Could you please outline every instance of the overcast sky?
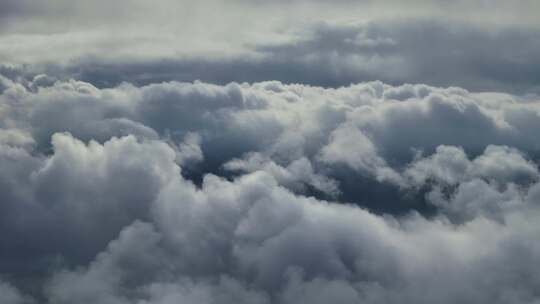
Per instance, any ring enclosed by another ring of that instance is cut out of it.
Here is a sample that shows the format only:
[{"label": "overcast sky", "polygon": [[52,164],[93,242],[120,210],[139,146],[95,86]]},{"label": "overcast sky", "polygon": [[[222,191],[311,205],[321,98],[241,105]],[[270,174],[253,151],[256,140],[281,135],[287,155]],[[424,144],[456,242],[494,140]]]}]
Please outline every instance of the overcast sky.
[{"label": "overcast sky", "polygon": [[249,1],[245,0],[223,1],[145,1],[137,0],[76,2],[64,0],[44,1],[22,0],[4,0],[0,6],[0,60],[6,64],[30,64],[30,72],[54,74],[67,78],[73,77],[108,87],[127,81],[142,84],[169,80],[190,81],[197,79],[215,83],[273,80],[334,87],[374,79],[396,84],[419,82],[439,86],[459,86],[477,91],[510,91],[518,93],[538,92],[540,41],[540,23],[537,17],[540,5],[537,1],[426,1],[422,0],[408,1]]},{"label": "overcast sky", "polygon": [[535,241],[540,233],[540,1],[442,1],[263,0],[143,1],[0,0],[0,304],[83,304],[374,303],[540,303],[540,244]]}]

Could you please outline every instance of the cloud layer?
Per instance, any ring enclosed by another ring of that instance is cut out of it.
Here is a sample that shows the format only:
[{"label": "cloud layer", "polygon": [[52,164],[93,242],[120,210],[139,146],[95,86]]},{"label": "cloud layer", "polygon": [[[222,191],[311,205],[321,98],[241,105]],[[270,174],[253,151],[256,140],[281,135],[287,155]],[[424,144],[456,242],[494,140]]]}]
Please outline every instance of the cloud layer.
[{"label": "cloud layer", "polygon": [[200,82],[171,82],[139,86],[126,83],[103,90],[83,81],[58,81],[42,74],[29,81],[5,74],[0,97],[0,167],[1,221],[3,237],[0,242],[1,300],[7,303],[321,303],[336,301],[340,303],[536,303],[540,279],[534,266],[540,262],[540,248],[532,241],[540,231],[535,223],[539,215],[540,179],[537,162],[540,152],[536,128],[540,123],[540,109],[536,99],[500,93],[473,93],[460,88],[438,88],[425,85],[392,86],[379,82],[368,82],[335,89],[270,82],[217,85]]},{"label": "cloud layer", "polygon": [[[471,4],[462,8],[455,8],[459,17],[464,11],[477,12],[476,18],[464,19],[425,13],[408,18],[406,7],[400,10],[405,13],[378,19],[364,15],[371,10],[381,12],[365,3],[354,18],[339,10],[330,18],[316,18],[323,12],[330,12],[350,5],[336,5],[333,10],[317,1],[313,4],[290,3],[285,11],[281,5],[264,4],[258,9],[245,1],[232,1],[225,7],[218,1],[214,4],[188,4],[177,11],[179,15],[171,16],[171,10],[145,8],[141,1],[134,1],[131,8],[136,14],[120,8],[110,10],[125,13],[114,18],[91,5],[84,13],[77,10],[77,6],[67,6],[66,11],[72,12],[79,23],[43,12],[37,18],[15,18],[23,23],[30,19],[39,24],[27,26],[37,29],[25,31],[22,25],[0,34],[0,59],[4,70],[11,68],[22,69],[28,78],[44,73],[65,80],[73,78],[89,82],[98,87],[114,87],[123,82],[144,85],[166,81],[192,81],[198,79],[206,82],[225,85],[230,82],[258,82],[270,80],[328,87],[339,87],[365,81],[379,80],[394,85],[421,83],[433,86],[458,86],[469,90],[507,92],[520,95],[540,93],[539,73],[540,67],[540,23],[529,21],[523,24],[517,20],[526,21],[525,14],[535,10],[525,5],[506,10],[495,23],[486,21],[480,17],[488,8]],[[295,16],[286,16],[295,13],[310,16],[300,20]],[[505,17],[511,16],[512,22],[503,22]],[[171,21],[160,27],[161,20]],[[133,30],[133,22],[138,24],[137,30]],[[395,10],[404,4],[394,4]],[[455,5],[447,4],[448,11]],[[219,10],[223,15],[213,16]],[[143,8],[146,14],[138,15]],[[352,4],[351,12],[357,11]],[[246,12],[238,17],[239,11]]]},{"label": "cloud layer", "polygon": [[408,303],[540,303],[540,247],[538,243],[540,211],[540,26],[538,1],[471,0],[351,1],[165,0],[151,3],[141,0],[75,2],[67,0],[2,0],[0,4],[0,304],[93,304],[364,303],[377,304]]}]

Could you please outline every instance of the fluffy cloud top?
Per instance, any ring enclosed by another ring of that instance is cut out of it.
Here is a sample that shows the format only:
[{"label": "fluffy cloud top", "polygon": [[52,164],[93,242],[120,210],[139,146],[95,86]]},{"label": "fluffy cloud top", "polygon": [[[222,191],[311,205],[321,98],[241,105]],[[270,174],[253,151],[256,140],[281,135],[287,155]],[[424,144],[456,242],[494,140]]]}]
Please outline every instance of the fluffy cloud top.
[{"label": "fluffy cloud top", "polygon": [[534,126],[540,124],[540,107],[534,99],[499,93],[472,93],[460,88],[439,88],[422,85],[390,86],[377,81],[333,89],[271,82],[220,85],[171,82],[137,87],[128,83],[104,90],[82,81],[44,81],[44,75],[31,82],[6,77],[0,101],[0,178],[1,212],[0,271],[4,282],[0,286],[0,299],[7,303],[286,303],[405,303],[536,303],[540,278],[534,266],[540,262],[540,248],[532,241],[539,232],[538,225],[540,190],[538,164],[540,146]]}]

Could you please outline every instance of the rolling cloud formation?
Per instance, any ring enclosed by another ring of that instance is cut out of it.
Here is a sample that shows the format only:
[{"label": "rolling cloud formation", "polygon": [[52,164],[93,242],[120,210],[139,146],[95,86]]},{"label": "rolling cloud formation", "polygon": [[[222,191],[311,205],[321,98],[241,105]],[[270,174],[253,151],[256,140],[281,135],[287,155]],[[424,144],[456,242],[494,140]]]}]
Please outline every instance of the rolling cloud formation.
[{"label": "rolling cloud formation", "polygon": [[[105,10],[105,0],[83,5],[61,0],[45,3],[7,0],[0,7],[0,304],[31,304],[314,303],[540,303],[540,224],[540,89],[540,26],[532,12],[540,7],[533,1],[523,1],[511,9],[502,1],[411,1],[408,5],[395,1],[337,1],[331,5],[325,1],[203,1],[199,4],[167,1],[151,7],[144,1],[126,0]],[[462,12],[451,19],[443,12]],[[304,12],[305,22],[298,21],[297,12]]]},{"label": "rolling cloud formation", "polygon": [[2,195],[2,270],[5,276],[1,294],[11,303],[31,303],[31,296],[17,290],[14,283],[34,294],[41,287],[42,297],[53,303],[261,303],[326,302],[336,298],[341,303],[456,302],[534,303],[540,282],[536,269],[540,254],[535,238],[540,190],[536,126],[540,123],[540,107],[536,101],[501,93],[473,93],[457,88],[440,89],[423,85],[390,86],[377,81],[333,89],[270,82],[220,85],[172,82],[138,87],[127,84],[105,90],[80,81],[41,82],[47,76],[37,76],[32,83],[21,84],[3,77],[0,187]]}]

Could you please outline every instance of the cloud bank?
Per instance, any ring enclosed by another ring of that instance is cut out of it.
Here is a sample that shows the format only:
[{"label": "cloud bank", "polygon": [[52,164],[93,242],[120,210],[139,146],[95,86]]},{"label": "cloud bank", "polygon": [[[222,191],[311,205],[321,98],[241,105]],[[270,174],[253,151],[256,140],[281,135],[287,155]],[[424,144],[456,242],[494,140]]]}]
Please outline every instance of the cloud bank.
[{"label": "cloud bank", "polygon": [[336,3],[324,1],[256,1],[234,0],[177,1],[165,0],[158,6],[139,0],[126,0],[116,3],[101,0],[78,5],[68,1],[4,0],[0,7],[0,63],[4,70],[14,67],[25,71],[30,79],[40,73],[66,80],[73,78],[89,82],[98,87],[114,87],[125,81],[140,86],[159,82],[200,80],[223,85],[232,82],[259,82],[271,80],[335,88],[361,82],[379,80],[392,85],[419,83],[442,87],[457,86],[474,91],[508,92],[519,95],[540,93],[539,73],[540,65],[540,24],[537,17],[540,7],[537,1],[524,0],[510,4],[505,1],[438,1],[416,0],[405,3],[401,1],[340,1]]},{"label": "cloud bank", "polygon": [[269,82],[216,85],[200,82],[170,82],[136,87],[127,83],[103,90],[83,81],[57,81],[42,74],[27,82],[8,75],[2,78],[0,150],[1,223],[4,237],[0,241],[2,283],[0,293],[5,303],[328,303],[405,303],[533,303],[538,300],[540,278],[534,266],[540,262],[540,248],[532,241],[538,233],[540,187],[537,161],[540,147],[535,128],[540,122],[540,109],[536,99],[500,93],[473,93],[460,88],[438,88],[425,85],[394,86],[370,81],[337,89]]},{"label": "cloud bank", "polygon": [[540,232],[540,138],[540,26],[538,1],[442,1],[436,0],[386,1],[314,0],[272,1],[220,0],[151,2],[139,0],[77,2],[65,0],[3,0],[0,4],[0,304],[31,304],[316,303],[540,303],[540,245],[535,241]]}]

